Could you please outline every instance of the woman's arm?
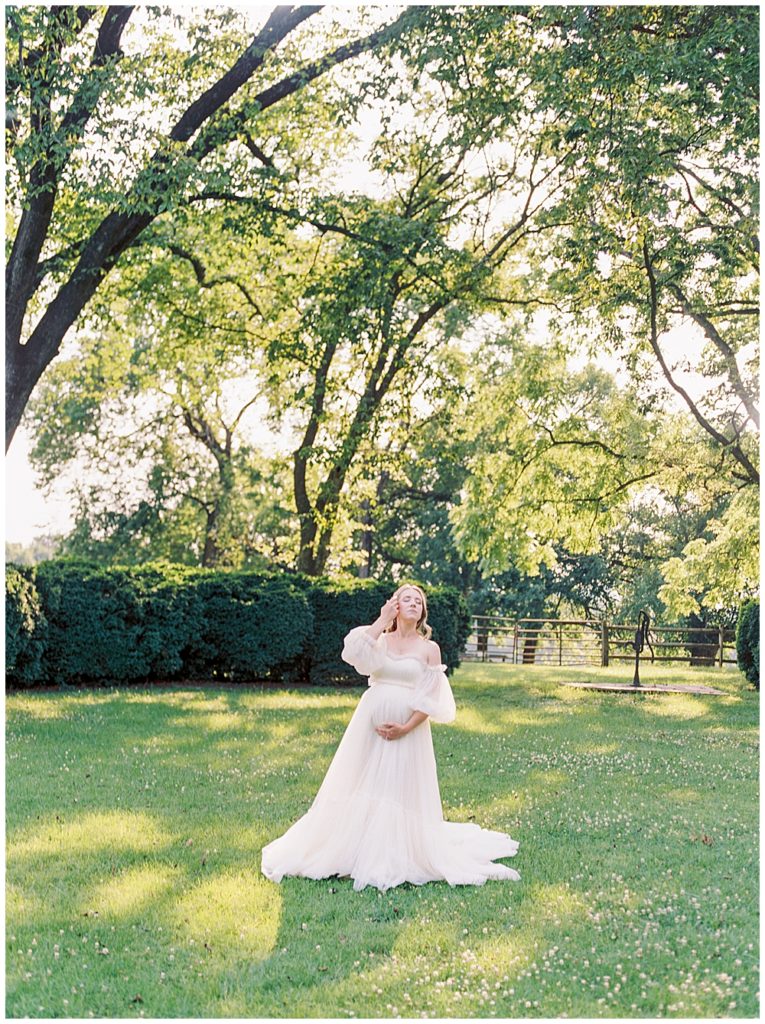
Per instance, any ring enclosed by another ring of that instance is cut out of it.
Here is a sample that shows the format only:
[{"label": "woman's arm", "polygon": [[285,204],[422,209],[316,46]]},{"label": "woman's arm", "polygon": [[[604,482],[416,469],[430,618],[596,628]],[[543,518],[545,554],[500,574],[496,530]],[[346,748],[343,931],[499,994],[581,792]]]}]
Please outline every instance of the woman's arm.
[{"label": "woman's arm", "polygon": [[376,728],[376,732],[384,738],[393,740],[400,738],[406,735],[428,718],[428,715],[420,711],[414,711],[409,719],[405,724],[393,723],[384,723],[380,726]]},{"label": "woman's arm", "polygon": [[367,629],[367,633],[376,640],[383,632],[395,619],[398,611],[398,602],[396,598],[392,597],[383,605],[379,617]]}]

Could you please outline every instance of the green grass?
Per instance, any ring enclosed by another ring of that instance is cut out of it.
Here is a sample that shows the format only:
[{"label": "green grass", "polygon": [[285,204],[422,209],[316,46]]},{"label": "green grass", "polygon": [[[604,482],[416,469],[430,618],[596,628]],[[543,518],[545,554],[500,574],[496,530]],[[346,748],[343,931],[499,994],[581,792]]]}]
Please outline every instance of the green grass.
[{"label": "green grass", "polygon": [[631,669],[588,670],[466,665],[453,676],[458,721],[433,728],[445,816],[509,831],[521,844],[513,864],[522,881],[450,888],[445,882],[355,893],[349,880],[286,879],[278,886],[259,875],[260,849],[308,808],[362,690],[112,689],[7,696],[7,1015],[15,1017],[396,1017],[755,1017],[758,1012],[758,697],[734,670],[645,668],[643,680],[707,682],[725,689],[727,696],[625,695],[559,687],[559,679],[631,678]]}]

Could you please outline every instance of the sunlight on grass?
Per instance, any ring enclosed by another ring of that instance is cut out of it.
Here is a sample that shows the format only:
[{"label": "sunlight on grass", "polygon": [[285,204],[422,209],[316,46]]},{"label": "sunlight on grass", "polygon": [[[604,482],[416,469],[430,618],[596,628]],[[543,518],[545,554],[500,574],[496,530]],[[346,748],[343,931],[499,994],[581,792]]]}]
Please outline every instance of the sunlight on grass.
[{"label": "sunlight on grass", "polygon": [[702,794],[696,789],[689,787],[680,787],[673,789],[665,790],[663,795],[666,800],[671,802],[694,803],[700,801]]},{"label": "sunlight on grass", "polygon": [[[488,828],[498,828],[503,831],[506,826],[510,827],[508,823],[511,817],[517,815],[524,805],[525,793],[524,787],[524,793],[516,792],[507,792],[502,795],[479,802],[471,802],[471,807],[475,812],[476,819],[480,818],[480,823]],[[508,786],[513,781],[508,780]]]},{"label": "sunlight on grass", "polygon": [[77,853],[91,853],[102,849],[147,852],[168,844],[172,841],[172,837],[158,825],[150,814],[125,811],[113,811],[82,815],[69,822],[57,821],[55,817],[49,817],[47,822],[36,825],[10,841],[7,846],[7,858],[9,862],[18,858],[38,856],[42,854],[52,856],[70,856]]},{"label": "sunlight on grass", "polygon": [[88,896],[83,897],[82,906],[82,914],[89,910],[97,910],[102,917],[111,915],[118,916],[140,913],[157,901],[174,885],[183,877],[183,872],[163,864],[149,864],[128,868],[117,875],[94,887]]},{"label": "sunlight on grass", "polygon": [[610,743],[593,743],[589,741],[578,743],[573,745],[575,750],[589,753],[590,754],[608,754],[617,753],[620,749],[618,744],[614,742]]},{"label": "sunlight on grass", "polygon": [[523,792],[527,795],[546,794],[560,787],[564,787],[570,780],[568,775],[562,771],[551,769],[535,769],[527,773],[523,782]]},{"label": "sunlight on grass", "polygon": [[710,713],[709,705],[702,697],[683,694],[671,693],[663,693],[655,699],[646,700],[643,705],[643,709],[646,713],[661,716],[672,717],[682,719],[692,719],[704,717]]},{"label": "sunlight on grass", "polygon": [[581,895],[570,888],[567,883],[543,884],[537,883],[531,887],[529,897],[535,908],[534,917],[540,920],[552,919],[556,925],[563,922],[566,917],[577,918],[587,914],[587,904]]},{"label": "sunlight on grass", "polygon": [[392,953],[401,955],[408,958],[420,954],[429,955],[438,945],[447,948],[457,941],[459,930],[456,923],[432,922],[425,918],[404,923],[392,944]]},{"label": "sunlight on grass", "polygon": [[536,713],[529,712],[515,707],[507,711],[507,724],[512,727],[523,726],[527,726],[538,727],[544,724],[546,716],[546,711],[540,711]]},{"label": "sunlight on grass", "polygon": [[459,727],[482,732],[502,734],[508,732],[507,725],[501,720],[506,716],[494,714],[490,717],[482,713],[474,706],[459,707],[458,714]]},{"label": "sunlight on grass", "polygon": [[[149,690],[133,692],[132,689],[124,692],[122,698],[125,704],[132,705],[154,705],[158,699],[165,701],[167,700],[166,694],[162,691],[153,692]],[[172,696],[168,703],[174,703]]]},{"label": "sunlight on grass", "polygon": [[45,910],[45,903],[41,898],[24,889],[18,885],[8,882],[5,889],[6,911],[6,924],[9,926],[32,920],[39,917]]},{"label": "sunlight on grass", "polygon": [[14,715],[26,716],[40,721],[68,719],[74,711],[79,714],[90,709],[102,707],[111,703],[124,701],[124,696],[115,690],[102,690],[74,689],[69,688],[64,694],[58,691],[43,693],[31,692],[18,692],[13,694]]},{"label": "sunlight on grass", "polygon": [[175,926],[191,935],[206,934],[212,947],[235,947],[249,958],[254,957],[265,958],[274,949],[280,923],[282,898],[280,888],[253,870],[218,874],[202,881],[181,897],[174,910]]},{"label": "sunlight on grass", "polygon": [[264,690],[255,697],[248,693],[245,699],[251,704],[255,702],[259,709],[292,711],[304,709],[347,708],[353,710],[365,689],[360,687],[355,687],[334,691],[322,692],[318,690],[313,692],[281,690]]},{"label": "sunlight on grass", "polygon": [[66,718],[68,709],[65,701],[58,699],[41,700],[40,695],[28,696],[17,695],[14,699],[14,714],[27,717],[41,721]]},{"label": "sunlight on grass", "polygon": [[298,718],[291,722],[282,722],[274,721],[270,723],[269,736],[269,743],[271,747],[280,748],[284,748],[288,746],[299,737],[303,730],[303,724]]},{"label": "sunlight on grass", "polygon": [[196,710],[192,712],[186,712],[182,719],[174,719],[171,724],[192,728],[201,727],[207,731],[228,733],[237,732],[242,732],[246,721],[241,714],[236,714],[230,711],[200,711]]}]

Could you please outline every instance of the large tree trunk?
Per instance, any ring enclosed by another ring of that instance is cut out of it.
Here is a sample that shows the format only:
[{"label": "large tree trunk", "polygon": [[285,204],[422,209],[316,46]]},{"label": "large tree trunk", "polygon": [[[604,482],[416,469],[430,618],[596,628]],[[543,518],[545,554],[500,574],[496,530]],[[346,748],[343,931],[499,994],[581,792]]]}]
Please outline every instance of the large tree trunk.
[{"label": "large tree trunk", "polygon": [[69,280],[61,287],[30,336],[23,345],[19,337],[8,336],[6,340],[6,452],[10,444],[27,403],[43,372],[58,353],[63,339],[120,255],[140,234],[153,218],[149,215],[135,216],[111,214],[102,223],[92,236]]},{"label": "large tree trunk", "polygon": [[297,561],[297,570],[309,576],[320,575],[320,569],[318,569],[314,555],[314,546],[316,534],[316,526],[311,517],[301,517],[300,542],[300,548]]},{"label": "large tree trunk", "polygon": [[47,364],[41,353],[10,339],[6,339],[5,359],[6,433],[6,452],[9,447],[33,389]]}]

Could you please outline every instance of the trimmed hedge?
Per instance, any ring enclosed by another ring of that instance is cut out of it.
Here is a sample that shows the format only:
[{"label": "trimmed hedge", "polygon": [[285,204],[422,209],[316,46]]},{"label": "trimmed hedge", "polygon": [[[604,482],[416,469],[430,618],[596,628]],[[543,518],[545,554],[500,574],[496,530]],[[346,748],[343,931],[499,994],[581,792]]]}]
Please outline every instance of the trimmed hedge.
[{"label": "trimmed hedge", "polygon": [[744,603],[739,610],[736,632],[736,645],[738,665],[747,679],[755,688],[759,690],[759,601],[751,600]]},{"label": "trimmed hedge", "polygon": [[306,595],[289,578],[246,572],[217,572],[197,579],[194,587],[202,624],[198,634],[191,642],[184,665],[185,673],[189,678],[220,678],[242,680],[279,679],[292,668],[309,643],[313,630],[313,613]]},{"label": "trimmed hedge", "polygon": [[[312,581],[309,592],[314,614],[314,632],[309,651],[309,679],[316,685],[329,685],[339,683],[359,683],[360,677],[354,668],[341,659],[344,637],[352,627],[375,621],[382,606],[396,588],[387,583],[372,581],[339,582],[326,580]],[[431,587],[427,589],[428,621],[433,629],[432,639],[439,644],[444,662],[449,672],[460,664],[460,656],[470,630],[470,615],[465,600],[456,589],[449,587]]]},{"label": "trimmed hedge", "polygon": [[41,562],[37,567],[35,581],[48,622],[48,635],[43,661],[43,681],[51,683],[75,683],[105,681],[119,683],[143,680],[156,676],[171,676],[183,668],[183,651],[200,627],[199,617],[187,591],[191,571],[178,567],[151,566],[138,568],[112,568],[74,560]]},{"label": "trimmed hedge", "polygon": [[395,588],[372,581],[361,581],[351,584],[321,580],[311,582],[307,588],[314,614],[314,628],[309,650],[308,678],[314,685],[328,685],[336,683],[360,683],[361,678],[354,668],[341,659],[344,636],[355,626],[372,622],[378,617],[381,607]]},{"label": "trimmed hedge", "polygon": [[[8,653],[8,681],[15,685],[144,682],[148,680],[201,679],[309,681],[319,685],[361,682],[359,675],[340,658],[344,636],[352,627],[373,621],[394,587],[370,581],[340,583],[287,572],[278,574],[205,570],[163,563],[134,567],[105,567],[84,561],[63,559],[46,562],[27,570],[8,565],[6,573],[6,645]],[[448,668],[456,668],[469,628],[469,614],[463,598],[453,588],[443,587],[428,590],[429,619]]]},{"label": "trimmed hedge", "polygon": [[5,635],[6,645],[6,675],[8,680],[17,686],[37,681],[42,676],[42,658],[45,647],[47,623],[33,578],[33,570],[8,564],[6,571]]}]

